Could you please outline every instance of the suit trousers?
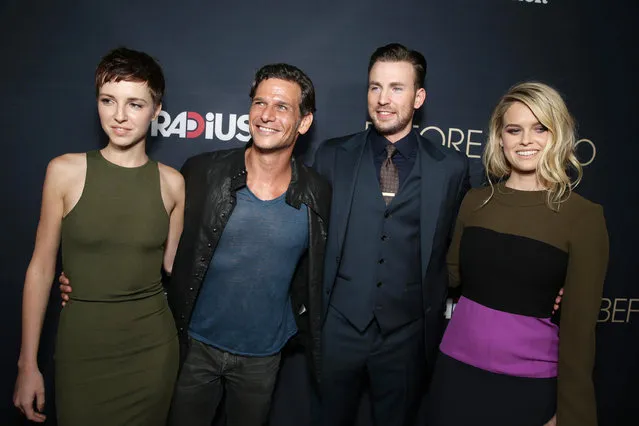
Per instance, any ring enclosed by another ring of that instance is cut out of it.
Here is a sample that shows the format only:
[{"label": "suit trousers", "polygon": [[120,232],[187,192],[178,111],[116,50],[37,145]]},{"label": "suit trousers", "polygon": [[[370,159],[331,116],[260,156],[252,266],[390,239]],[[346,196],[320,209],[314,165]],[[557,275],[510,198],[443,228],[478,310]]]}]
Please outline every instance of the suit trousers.
[{"label": "suit trousers", "polygon": [[210,426],[216,414],[218,406],[225,392],[226,426],[262,426],[267,420],[272,396],[280,364],[280,353],[265,357],[251,357],[231,354],[191,338],[191,346],[179,375],[169,415],[169,426]]},{"label": "suit trousers", "polygon": [[375,319],[362,333],[353,327],[343,315],[333,307],[329,306],[322,334],[322,346],[321,423],[325,426],[351,426],[355,424],[360,398],[367,382],[369,386],[373,421],[375,426],[403,426],[412,425],[419,408],[424,380],[425,364],[423,319],[419,319],[403,326],[387,334],[382,334]]}]

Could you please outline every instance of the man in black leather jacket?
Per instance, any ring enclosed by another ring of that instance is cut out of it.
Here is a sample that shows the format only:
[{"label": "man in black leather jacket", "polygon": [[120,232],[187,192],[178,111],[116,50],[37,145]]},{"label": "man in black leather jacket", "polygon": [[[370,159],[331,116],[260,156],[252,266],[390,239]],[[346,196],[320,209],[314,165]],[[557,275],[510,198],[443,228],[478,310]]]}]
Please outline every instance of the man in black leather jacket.
[{"label": "man in black leather jacket", "polygon": [[249,124],[252,141],[243,148],[205,153],[188,159],[182,169],[186,185],[186,200],[184,226],[167,292],[181,342],[181,368],[171,410],[169,425],[210,425],[224,390],[226,394],[227,425],[261,425],[267,415],[279,364],[281,348],[297,330],[297,339],[304,344],[314,378],[319,380],[323,261],[330,207],[331,189],[324,179],[292,156],[296,139],[310,128],[315,108],[314,89],[311,80],[296,67],[284,64],[266,65],[258,71],[252,86]]}]

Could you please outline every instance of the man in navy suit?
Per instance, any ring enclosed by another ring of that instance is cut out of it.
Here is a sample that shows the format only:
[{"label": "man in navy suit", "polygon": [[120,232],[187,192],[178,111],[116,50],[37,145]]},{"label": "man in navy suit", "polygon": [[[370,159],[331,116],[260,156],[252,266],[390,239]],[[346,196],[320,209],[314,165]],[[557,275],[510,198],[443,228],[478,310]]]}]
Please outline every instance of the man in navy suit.
[{"label": "man in navy suit", "polygon": [[422,106],[426,97],[424,85],[426,62],[422,54],[398,44],[390,44],[375,50],[369,62],[368,111],[374,128],[357,134],[326,141],[318,148],[313,166],[333,184],[331,216],[325,262],[322,345],[321,394],[323,424],[327,426],[353,425],[364,383],[369,383],[374,425],[403,426],[412,423],[421,399],[425,373],[434,361],[443,326],[443,313],[447,291],[447,274],[445,258],[456,214],[464,194],[469,187],[467,158],[460,153],[433,143],[419,135],[412,127],[414,112]]}]

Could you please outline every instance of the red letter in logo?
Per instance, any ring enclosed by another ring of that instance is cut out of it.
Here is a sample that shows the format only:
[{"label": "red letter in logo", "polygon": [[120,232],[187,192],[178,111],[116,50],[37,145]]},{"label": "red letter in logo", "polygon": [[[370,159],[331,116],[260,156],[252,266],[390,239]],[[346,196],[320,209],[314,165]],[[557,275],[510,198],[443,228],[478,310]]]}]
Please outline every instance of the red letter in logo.
[{"label": "red letter in logo", "polygon": [[186,138],[197,138],[203,133],[204,129],[204,121],[203,117],[199,114],[195,112],[187,112],[187,130],[188,128],[188,120],[192,120],[196,122],[196,126],[194,130],[187,131]]}]

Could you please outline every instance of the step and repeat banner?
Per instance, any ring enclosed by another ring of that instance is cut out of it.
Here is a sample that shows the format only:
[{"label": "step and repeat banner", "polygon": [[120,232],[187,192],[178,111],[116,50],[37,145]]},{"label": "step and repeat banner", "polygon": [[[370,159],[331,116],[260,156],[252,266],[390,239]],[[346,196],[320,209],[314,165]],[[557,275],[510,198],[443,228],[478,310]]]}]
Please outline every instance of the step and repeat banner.
[{"label": "step and repeat banner", "polygon": [[[317,111],[311,131],[299,140],[295,152],[308,161],[321,140],[364,130],[369,124],[366,112],[367,65],[369,57],[376,47],[395,41],[422,52],[428,60],[427,101],[413,123],[419,132],[436,143],[464,153],[470,158],[473,185],[482,181],[481,157],[489,116],[499,97],[514,83],[534,78],[558,88],[578,122],[578,155],[586,174],[577,192],[604,206],[611,242],[610,264],[597,331],[597,361],[595,373],[601,426],[639,425],[635,396],[639,385],[639,270],[634,248],[639,240],[639,192],[635,180],[639,151],[636,139],[637,83],[633,65],[637,55],[637,7],[633,1],[567,0],[465,0],[271,1],[248,0],[232,2],[199,1],[23,2],[7,0],[0,5],[0,67],[1,177],[4,206],[0,211],[2,308],[0,312],[3,348],[0,352],[0,425],[21,424],[11,401],[19,350],[21,296],[24,274],[32,251],[39,212],[41,189],[47,162],[59,154],[97,149],[105,144],[97,116],[93,72],[102,55],[118,45],[145,51],[159,60],[165,72],[167,87],[163,110],[150,129],[149,155],[178,169],[188,157],[202,152],[240,146],[248,140],[249,87],[256,69],[267,63],[286,62],[302,68],[314,81],[317,97]],[[271,415],[271,425],[308,425],[310,405],[303,358],[297,354],[285,360]],[[54,339],[60,300],[54,285],[41,342],[40,364],[48,385],[47,412],[54,413],[52,384]],[[371,424],[364,399],[359,424]],[[52,414],[46,424],[56,424]]]}]

